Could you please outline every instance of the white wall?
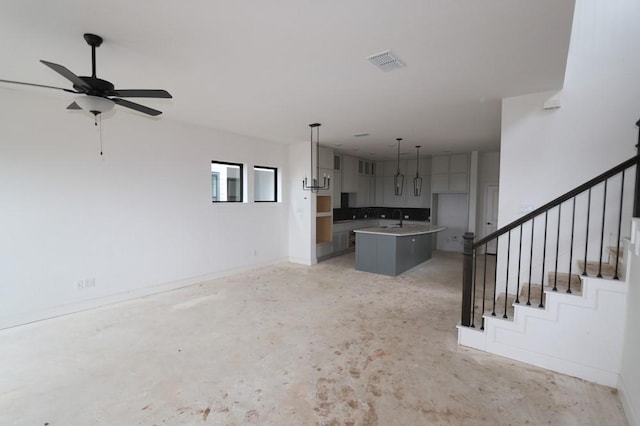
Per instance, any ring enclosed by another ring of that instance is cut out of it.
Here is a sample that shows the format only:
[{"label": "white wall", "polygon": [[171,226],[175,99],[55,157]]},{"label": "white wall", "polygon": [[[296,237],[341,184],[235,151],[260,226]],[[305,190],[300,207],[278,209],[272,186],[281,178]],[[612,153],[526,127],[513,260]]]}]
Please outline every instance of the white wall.
[{"label": "white wall", "polygon": [[[214,276],[260,264],[286,260],[288,253],[288,194],[282,203],[245,203],[211,204],[210,164],[213,159],[243,163],[249,171],[255,163],[277,167],[288,180],[288,153],[287,146],[173,122],[169,118],[153,119],[119,110],[103,120],[104,157],[99,156],[99,134],[90,117],[79,111],[66,111],[67,97],[48,97],[38,91],[0,89],[0,234],[0,328],[195,282]],[[76,289],[76,281],[95,278],[95,288]],[[244,185],[252,181],[252,174],[247,174]],[[171,105],[162,108],[170,115]]]},{"label": "white wall", "polygon": [[[524,211],[536,208],[631,157],[636,154],[637,128],[634,124],[640,116],[640,86],[636,83],[640,70],[640,57],[629,46],[630,41],[640,39],[640,28],[636,24],[640,18],[640,3],[626,0],[599,2],[588,0],[577,0],[564,87],[560,93],[553,91],[503,99],[500,172],[499,226],[503,226],[524,214]],[[609,214],[606,219],[605,244],[610,245],[612,232],[617,233],[617,216]],[[619,185],[612,185],[609,189],[610,212],[617,211],[617,199],[612,191],[619,191]],[[560,109],[543,110],[544,101],[554,97],[560,98]],[[629,217],[628,213],[623,219],[622,235],[629,235]],[[598,259],[599,244],[597,248],[590,246],[588,258]],[[500,256],[499,277],[503,276],[504,256]],[[633,182],[633,173],[627,173],[627,182]],[[584,243],[575,241],[576,248]]]},{"label": "white wall", "polygon": [[289,236],[289,261],[309,265],[316,264],[316,247],[315,243],[316,237],[315,217],[316,205],[316,197],[312,192],[302,189],[302,183],[305,176],[310,176],[309,163],[310,156],[308,142],[289,145],[289,165],[290,173],[288,181],[290,189],[289,193],[290,201],[289,224],[288,228]]},{"label": "white wall", "polygon": [[636,154],[637,130],[635,123],[640,117],[640,85],[637,80],[640,73],[640,55],[631,47],[635,41],[640,40],[640,3],[632,0],[615,0],[604,2],[589,0],[577,0],[564,87],[558,95],[562,103],[559,109],[543,110],[544,101],[555,95],[554,91],[503,99],[500,183],[500,213],[499,222],[501,226],[520,216],[519,208],[524,205],[539,206]]},{"label": "white wall", "polygon": [[[634,46],[640,38],[640,3],[632,0],[614,0],[605,2],[592,0],[577,0],[564,87],[559,94],[553,91],[503,99],[500,174],[499,226],[503,226],[521,215],[520,209],[527,206],[538,207],[587,180],[635,155],[638,130],[634,123],[640,118],[640,56]],[[628,375],[628,385],[632,391],[631,400],[638,406],[638,376]],[[625,351],[625,359],[637,360],[640,356],[640,347],[631,343]],[[559,109],[543,110],[544,101],[557,95],[562,103]],[[627,327],[635,327],[638,317],[632,317],[633,322],[627,321]],[[629,234],[628,219],[624,225],[623,235]],[[637,279],[632,277],[631,288],[638,285]],[[637,303],[637,291],[634,297]]]},{"label": "white wall", "polygon": [[476,224],[476,235],[481,237],[486,236],[484,230],[484,223],[486,222],[485,211],[486,191],[488,185],[499,185],[500,165],[500,152],[482,152],[479,154],[478,165],[478,182],[477,201]]},{"label": "white wall", "polygon": [[640,288],[638,284],[640,280],[640,233],[640,218],[634,218],[636,232],[634,242],[628,251],[629,257],[628,267],[629,275],[628,279],[630,283],[627,301],[626,318],[626,326],[624,332],[624,342],[621,367],[620,372],[619,387],[624,408],[631,426],[640,425],[640,368],[638,368],[638,358],[640,354],[640,334],[639,330],[640,320]]}]

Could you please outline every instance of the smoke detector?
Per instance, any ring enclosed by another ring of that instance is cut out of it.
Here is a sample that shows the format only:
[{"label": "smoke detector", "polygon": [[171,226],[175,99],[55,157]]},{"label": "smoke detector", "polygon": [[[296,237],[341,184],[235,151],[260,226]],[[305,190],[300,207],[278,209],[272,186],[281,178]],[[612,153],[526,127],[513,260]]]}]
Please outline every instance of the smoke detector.
[{"label": "smoke detector", "polygon": [[388,50],[383,52],[372,55],[367,58],[371,63],[383,71],[386,72],[398,69],[406,65],[403,63]]}]

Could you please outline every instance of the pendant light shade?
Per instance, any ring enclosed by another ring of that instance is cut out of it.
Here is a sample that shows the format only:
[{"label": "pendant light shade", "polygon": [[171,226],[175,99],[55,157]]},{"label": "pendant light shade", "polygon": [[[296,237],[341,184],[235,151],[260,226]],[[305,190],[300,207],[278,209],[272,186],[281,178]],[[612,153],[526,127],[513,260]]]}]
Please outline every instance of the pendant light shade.
[{"label": "pendant light shade", "polygon": [[396,196],[402,195],[404,182],[404,175],[400,173],[400,142],[403,138],[397,138],[397,171],[394,177],[394,192]]},{"label": "pendant light shade", "polygon": [[[319,184],[319,131],[320,123],[309,124],[311,134],[310,137],[310,171],[311,179],[310,184],[306,176],[303,181],[303,190],[308,190],[316,193],[320,190],[328,190],[330,187],[330,177],[325,174],[324,176],[322,185]],[[313,133],[314,127],[316,130],[316,140],[315,153],[314,155]],[[315,174],[314,171],[314,156],[315,158]]]},{"label": "pendant light shade", "polygon": [[416,154],[416,175],[414,179],[413,178],[414,188],[414,196],[418,197],[421,196],[422,183],[422,179],[419,175],[419,150],[421,146],[416,146],[417,153]]}]

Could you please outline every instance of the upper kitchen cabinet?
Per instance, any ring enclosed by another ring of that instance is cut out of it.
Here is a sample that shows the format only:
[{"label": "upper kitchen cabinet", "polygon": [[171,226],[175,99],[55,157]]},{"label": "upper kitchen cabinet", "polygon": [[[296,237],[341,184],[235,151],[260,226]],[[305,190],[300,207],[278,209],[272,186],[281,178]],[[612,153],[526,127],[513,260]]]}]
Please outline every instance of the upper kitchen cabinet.
[{"label": "upper kitchen cabinet", "polygon": [[341,192],[355,193],[358,191],[359,177],[358,169],[359,165],[359,161],[357,158],[345,155],[342,155],[342,185]]},{"label": "upper kitchen cabinet", "polygon": [[441,155],[432,157],[431,172],[431,193],[467,193],[469,176],[468,172],[469,166],[469,154],[457,154],[455,155]]},{"label": "upper kitchen cabinet", "polygon": [[324,147],[320,147],[318,156],[319,164],[319,168],[334,170],[334,157],[333,150],[329,148]]},{"label": "upper kitchen cabinet", "polygon": [[342,178],[341,166],[342,162],[342,158],[340,155],[334,154],[333,159],[333,174],[331,182],[332,194],[332,204],[334,209],[341,207]]},{"label": "upper kitchen cabinet", "polygon": [[382,203],[376,199],[376,204],[388,207],[402,207],[407,205],[407,199],[409,187],[409,183],[411,176],[408,176],[407,162],[404,160],[400,160],[400,172],[405,176],[404,181],[403,190],[401,195],[395,195],[394,176],[397,172],[398,164],[396,160],[380,162],[377,172],[383,176],[382,181],[383,188],[382,191]]},{"label": "upper kitchen cabinet", "polygon": [[418,208],[428,208],[431,204],[431,158],[420,158],[419,165],[419,175],[422,180],[422,188],[420,196],[414,196],[414,179],[416,175],[416,160],[407,160],[407,166],[408,170],[405,179],[405,189],[407,192],[407,207]]}]

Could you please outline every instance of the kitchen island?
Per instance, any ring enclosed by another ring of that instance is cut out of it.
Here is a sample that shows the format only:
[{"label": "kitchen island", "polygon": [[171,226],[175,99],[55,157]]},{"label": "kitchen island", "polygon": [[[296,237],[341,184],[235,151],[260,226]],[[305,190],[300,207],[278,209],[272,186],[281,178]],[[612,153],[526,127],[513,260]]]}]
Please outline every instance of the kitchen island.
[{"label": "kitchen island", "polygon": [[432,254],[432,234],[446,229],[446,227],[434,225],[394,225],[390,226],[380,226],[355,230],[356,238],[356,269],[391,276],[396,276],[417,265],[430,259]]}]

